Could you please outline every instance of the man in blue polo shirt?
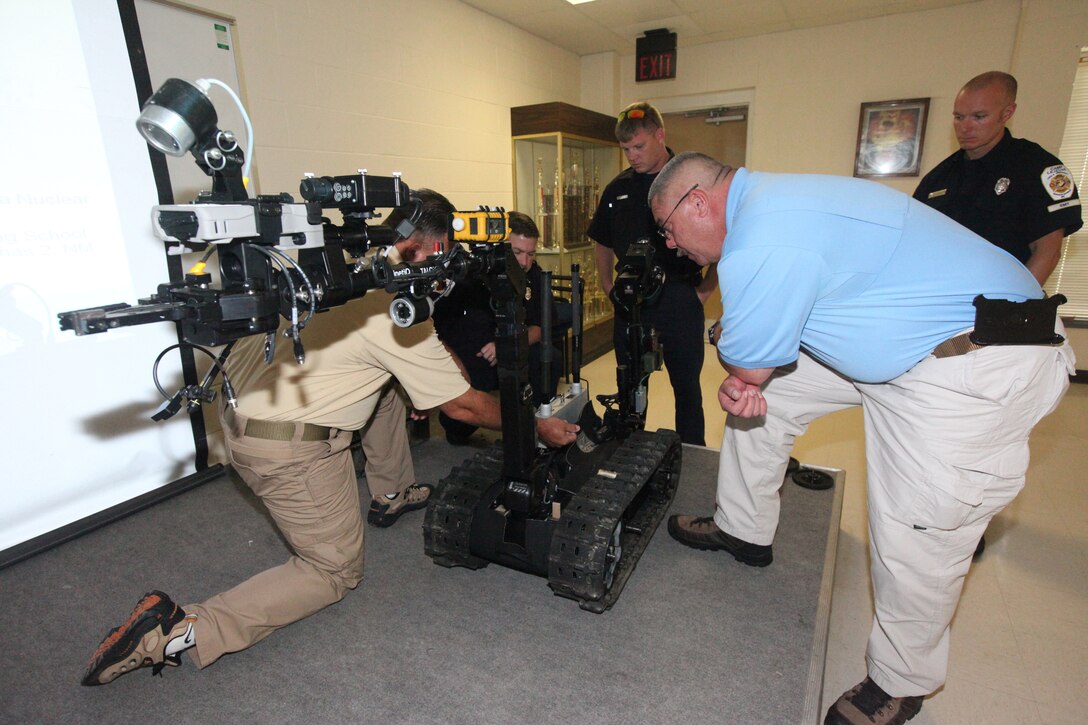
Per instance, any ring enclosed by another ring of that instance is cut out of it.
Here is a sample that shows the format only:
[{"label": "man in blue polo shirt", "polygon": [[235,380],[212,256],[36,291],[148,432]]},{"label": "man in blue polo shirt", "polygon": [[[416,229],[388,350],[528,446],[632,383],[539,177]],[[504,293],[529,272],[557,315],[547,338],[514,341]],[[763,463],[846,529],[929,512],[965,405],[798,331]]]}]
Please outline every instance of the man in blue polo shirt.
[{"label": "man in blue polo shirt", "polygon": [[1075,365],[1069,345],[978,346],[965,335],[975,324],[975,296],[1022,302],[1044,296],[1031,274],[1007,253],[910,197],[872,182],[836,177],[754,173],[725,166],[703,154],[680,154],[663,169],[650,190],[650,205],[669,245],[699,264],[717,263],[724,311],[718,353],[728,374],[719,389],[719,402],[729,415],[721,448],[716,511],[712,517],[672,516],[668,531],[678,541],[694,548],[725,551],[744,564],[767,566],[779,515],[779,493],[793,441],[816,417],[859,404],[865,411],[869,523],[875,615],[867,652],[868,677],[831,706],[825,723],[902,723],[920,710],[923,697],[943,685],[947,670],[949,626],[976,543],[989,520],[1015,497],[1024,484],[1030,429],[1059,403]]}]

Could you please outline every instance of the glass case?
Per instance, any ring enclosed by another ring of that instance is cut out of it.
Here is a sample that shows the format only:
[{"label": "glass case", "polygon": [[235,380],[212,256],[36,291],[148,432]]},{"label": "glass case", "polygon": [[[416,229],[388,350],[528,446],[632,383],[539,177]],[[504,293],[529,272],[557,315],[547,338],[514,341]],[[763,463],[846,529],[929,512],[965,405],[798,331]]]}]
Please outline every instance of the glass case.
[{"label": "glass case", "polygon": [[611,305],[601,291],[595,259],[595,244],[585,234],[596,208],[602,189],[621,171],[621,152],[617,143],[557,131],[514,136],[513,141],[515,208],[533,217],[542,235],[536,258],[541,267],[556,274],[569,275],[572,264],[579,264],[585,284],[585,323],[588,327],[612,316]]}]

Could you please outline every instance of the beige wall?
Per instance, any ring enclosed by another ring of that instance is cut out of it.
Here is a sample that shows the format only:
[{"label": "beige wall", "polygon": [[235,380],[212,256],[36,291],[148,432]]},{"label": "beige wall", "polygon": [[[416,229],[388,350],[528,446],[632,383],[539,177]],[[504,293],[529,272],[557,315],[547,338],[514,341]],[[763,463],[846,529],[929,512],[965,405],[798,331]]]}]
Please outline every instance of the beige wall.
[{"label": "beige wall", "polygon": [[[755,89],[748,130],[752,138],[747,166],[759,170],[852,175],[861,102],[930,96],[931,104],[922,163],[923,174],[956,148],[951,129],[952,101],[961,84],[977,73],[993,69],[1011,71],[1020,81],[1019,109],[1011,129],[1016,135],[1027,137],[1056,152],[1061,140],[1079,45],[1088,44],[1088,2],[1077,0],[986,0],[954,7],[715,43],[679,49],[678,79],[638,84],[634,83],[634,55],[619,57],[621,84],[617,108],[634,101],[749,89]],[[887,185],[911,193],[919,178],[887,179]]]},{"label": "beige wall", "polygon": [[296,192],[303,173],[344,174],[363,168],[379,176],[401,171],[410,187],[432,187],[446,194],[462,209],[484,204],[512,205],[509,107],[552,100],[579,104],[581,71],[578,57],[454,0],[198,0],[186,4],[236,19],[235,37],[244,97],[255,131],[254,172],[261,193]]},{"label": "beige wall", "polygon": [[[1020,106],[1012,130],[1056,151],[1064,125],[1077,48],[1088,43],[1088,4],[1080,0],[987,0],[948,8],[681,48],[678,79],[641,84],[633,83],[634,56],[608,53],[579,57],[454,0],[200,0],[192,5],[236,18],[236,41],[245,99],[256,130],[255,175],[262,193],[294,190],[303,171],[338,175],[363,167],[379,175],[401,170],[411,187],[429,186],[447,193],[457,205],[512,204],[509,132],[509,106],[559,100],[611,114],[634,100],[741,91],[752,92],[748,166],[759,170],[852,174],[860,102],[928,96],[932,101],[922,167],[927,170],[955,148],[950,126],[951,100],[964,80],[985,69],[1009,69],[1021,80]],[[918,179],[887,180],[888,185],[911,192]]]}]

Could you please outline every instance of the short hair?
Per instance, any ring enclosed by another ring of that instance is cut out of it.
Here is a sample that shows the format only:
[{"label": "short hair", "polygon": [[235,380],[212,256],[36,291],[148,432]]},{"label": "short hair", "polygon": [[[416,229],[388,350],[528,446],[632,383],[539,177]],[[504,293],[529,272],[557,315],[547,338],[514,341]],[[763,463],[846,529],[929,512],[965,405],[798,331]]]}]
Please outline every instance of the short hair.
[{"label": "short hair", "polygon": [[431,189],[422,188],[411,191],[411,199],[420,203],[420,213],[416,225],[416,232],[428,237],[439,236],[445,238],[448,234],[449,215],[455,211],[454,205],[443,195]]},{"label": "short hair", "polygon": [[992,85],[997,85],[1004,91],[1009,103],[1015,103],[1018,87],[1015,77],[1010,74],[999,71],[989,71],[976,76],[966,83],[961,90],[969,92],[976,92]]},{"label": "short hair", "polygon": [[705,154],[697,152],[682,152],[668,161],[654,180],[649,190],[648,197],[650,203],[670,185],[676,176],[680,175],[681,171],[691,169],[699,184],[707,189],[733,170],[731,166],[722,163]]},{"label": "short hair", "polygon": [[651,104],[644,102],[636,102],[628,106],[618,115],[615,130],[615,137],[622,143],[631,139],[639,130],[644,129],[653,132],[659,128],[663,129],[664,125],[661,115]]},{"label": "short hair", "polygon": [[535,222],[527,215],[521,212],[515,211],[508,212],[510,235],[518,234],[529,238],[536,239],[540,239],[540,232]]}]

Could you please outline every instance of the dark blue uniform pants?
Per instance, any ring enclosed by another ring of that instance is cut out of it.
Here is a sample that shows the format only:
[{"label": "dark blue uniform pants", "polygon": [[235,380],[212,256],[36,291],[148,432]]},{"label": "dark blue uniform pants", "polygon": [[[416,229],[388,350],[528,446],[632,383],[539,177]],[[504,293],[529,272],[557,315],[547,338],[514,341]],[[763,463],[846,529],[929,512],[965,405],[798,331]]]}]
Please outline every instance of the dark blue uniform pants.
[{"label": "dark blue uniform pants", "polygon": [[[700,376],[705,354],[703,307],[693,286],[680,283],[666,283],[654,306],[644,306],[641,311],[642,321],[651,323],[656,330],[663,354],[663,360],[675,397],[675,428],[682,442],[697,445],[705,445]],[[618,312],[614,320],[614,342],[617,364],[625,364],[628,359],[626,328],[627,319]]]}]

